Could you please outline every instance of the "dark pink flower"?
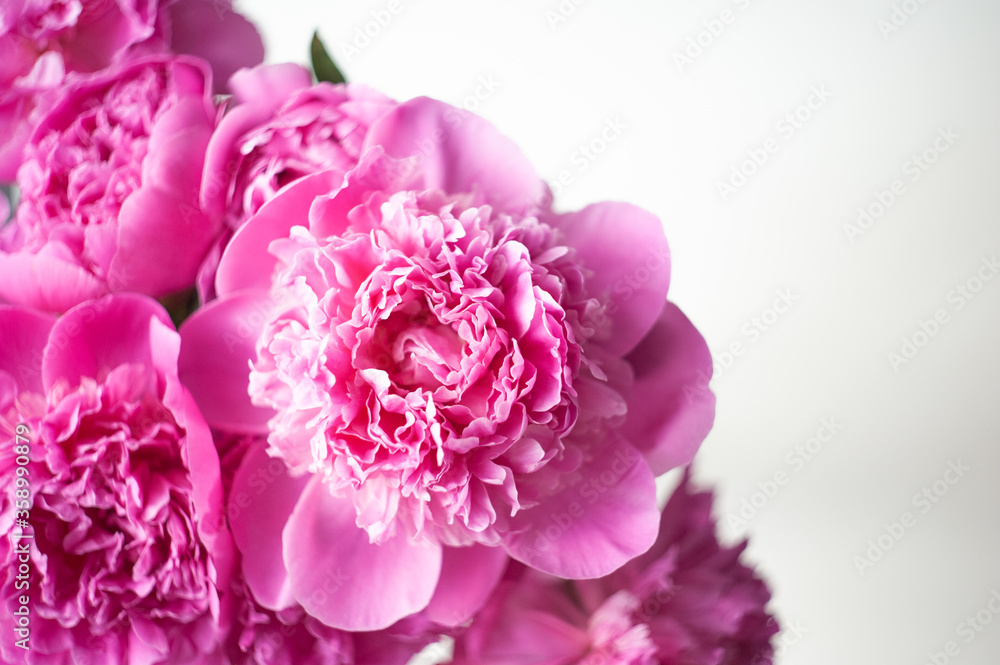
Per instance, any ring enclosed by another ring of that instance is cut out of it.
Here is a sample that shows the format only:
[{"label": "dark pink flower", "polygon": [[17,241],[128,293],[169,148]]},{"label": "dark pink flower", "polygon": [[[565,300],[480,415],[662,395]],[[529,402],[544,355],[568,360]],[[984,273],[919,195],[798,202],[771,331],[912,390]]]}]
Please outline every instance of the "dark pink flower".
[{"label": "dark pink flower", "polygon": [[205,215],[198,206],[201,166],[217,114],[210,93],[210,77],[202,61],[184,57],[157,57],[81,80],[66,89],[62,101],[45,115],[25,151],[25,161],[18,174],[21,196],[14,221],[0,232],[0,298],[55,313],[109,292],[136,291],[157,297],[193,286],[198,267],[219,231],[220,221]]},{"label": "dark pink flower", "polygon": [[[0,465],[4,490],[0,548],[0,601],[8,618],[26,595],[31,612],[29,650],[18,648],[14,622],[2,622],[0,652],[4,663],[203,663],[217,648],[226,626],[218,592],[228,586],[233,554],[230,536],[222,525],[222,492],[218,460],[208,428],[188,392],[179,383],[175,369],[180,340],[162,306],[141,295],[115,295],[73,308],[58,320],[26,308],[0,306],[0,368],[0,431],[12,441],[19,424],[27,425],[27,460]],[[14,475],[15,465],[28,468],[27,485],[18,495]],[[17,540],[15,534],[24,532],[34,538]]]},{"label": "dark pink flower", "polygon": [[237,69],[258,64],[263,58],[263,43],[252,25],[233,11],[229,0],[11,0],[0,5],[0,181],[13,181],[21,159],[21,151],[38,121],[60,97],[58,88],[79,74],[89,74],[143,55],[168,52],[195,55],[208,60],[218,81],[224,82]]},{"label": "dark pink flower", "polygon": [[[666,302],[670,262],[661,222],[647,211],[622,203],[603,203],[560,216],[549,210],[549,192],[514,145],[482,119],[430,99],[417,99],[398,106],[369,127],[358,166],[345,175],[336,169],[305,176],[277,192],[236,234],[221,259],[215,285],[220,298],[197,312],[183,327],[182,375],[215,428],[267,435],[270,451],[288,466],[292,475],[274,485],[275,498],[258,511],[240,549],[260,560],[243,569],[257,598],[275,610],[296,602],[325,624],[351,630],[375,630],[422,609],[442,623],[458,625],[483,602],[508,555],[541,570],[575,579],[605,575],[650,547],[658,530],[654,475],[689,460],[712,424],[715,398],[706,390],[690,400],[682,388],[712,366],[702,337],[677,308]],[[320,597],[313,591],[331,580],[332,591]]]},{"label": "dark pink flower", "polygon": [[221,121],[209,144],[202,190],[202,205],[210,214],[224,216],[228,228],[206,262],[198,281],[203,303],[213,299],[215,271],[222,251],[234,231],[282,188],[305,176],[332,169],[344,175],[357,165],[363,141],[371,124],[394,107],[395,102],[375,91],[357,84],[337,85],[326,83],[313,84],[310,72],[297,64],[265,65],[237,72],[228,82],[236,104]]},{"label": "dark pink flower", "polygon": [[712,494],[691,492],[687,472],[663,511],[658,539],[650,550],[604,578],[566,582],[513,563],[491,600],[456,643],[456,665],[557,665],[771,665],[770,639],[777,633],[777,625],[764,608],[771,596],[763,580],[738,560],[747,543],[730,548],[719,545],[711,515]]}]

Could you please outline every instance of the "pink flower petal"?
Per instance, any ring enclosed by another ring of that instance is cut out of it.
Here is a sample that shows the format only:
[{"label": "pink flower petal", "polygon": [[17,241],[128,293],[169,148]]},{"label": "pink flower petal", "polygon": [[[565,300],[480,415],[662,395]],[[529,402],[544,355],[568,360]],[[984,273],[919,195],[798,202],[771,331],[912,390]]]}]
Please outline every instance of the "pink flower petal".
[{"label": "pink flower petal", "polygon": [[292,226],[309,224],[309,208],[315,198],[337,190],[341,185],[343,174],[336,171],[328,171],[311,175],[298,180],[282,191],[282,195],[270,200],[236,233],[223,254],[216,277],[216,287],[219,297],[240,289],[251,288],[269,288],[276,259],[267,249],[274,239],[287,237]]},{"label": "pink flower petal", "polygon": [[489,547],[478,544],[465,548],[444,547],[443,553],[441,577],[434,595],[425,611],[425,616],[434,622],[447,626],[460,626],[483,606],[503,574],[509,560],[503,549],[499,547]]},{"label": "pink flower petal", "polygon": [[55,317],[32,310],[0,305],[0,338],[3,342],[0,346],[0,368],[12,375],[20,389],[42,394],[44,390],[41,378],[42,354],[51,329],[56,320]]},{"label": "pink flower petal", "polygon": [[[198,525],[199,536],[213,554],[213,561],[216,571],[217,588],[227,588],[235,568],[235,547],[226,521],[220,460],[210,429],[189,391],[182,386],[176,376],[172,373],[167,376],[164,404],[171,411],[178,424],[185,431],[185,441],[182,451],[182,457],[185,465],[190,472],[192,481],[192,495],[199,518]],[[177,346],[172,352],[173,363],[170,367],[176,367],[177,352],[179,348],[179,338],[171,324],[169,329],[172,339],[166,340],[167,327],[157,322],[152,325],[151,339],[155,353],[167,346]]]},{"label": "pink flower petal", "polygon": [[[243,155],[239,153],[240,140],[243,135],[265,123],[274,111],[285,99],[282,92],[272,92],[268,97],[270,104],[255,100],[255,103],[238,105],[225,115],[213,133],[207,148],[200,202],[207,214],[221,217],[225,212],[227,197],[237,175]],[[233,76],[230,83],[250,92],[257,86],[266,85],[285,72],[279,68],[276,72],[269,67],[262,67],[251,70],[242,70]],[[291,74],[303,69],[297,65],[274,65],[275,68],[288,67]],[[297,83],[275,81],[276,85],[289,88]],[[264,76],[249,76],[261,69],[268,70]]]},{"label": "pink flower petal", "polygon": [[[350,225],[349,216],[354,208],[361,205],[375,192],[396,188],[422,190],[419,177],[407,163],[387,157],[381,147],[375,147],[363,154],[355,168],[342,177],[341,181],[332,192],[317,199],[309,210],[309,230],[315,237],[322,238],[342,235]],[[339,173],[333,169],[328,175],[332,184]]]},{"label": "pink flower petal", "polygon": [[208,60],[212,66],[217,93],[223,92],[224,84],[234,72],[241,68],[255,66],[264,60],[264,49],[261,37],[252,23],[219,0],[177,0],[169,5],[171,29],[171,51],[179,53],[186,53]]},{"label": "pink flower petal", "polygon": [[310,480],[288,522],[283,535],[284,559],[296,597],[305,610],[324,623],[335,628],[356,631],[380,630],[409,615],[424,609],[432,598],[441,571],[442,553],[439,544],[412,540],[402,533],[378,545],[372,544],[366,532],[356,526],[354,502],[333,496],[318,474]]},{"label": "pink flower petal", "polygon": [[609,339],[603,340],[605,347],[617,355],[625,355],[638,344],[657,320],[665,304],[670,278],[670,255],[662,224],[656,216],[634,205],[617,202],[604,202],[591,205],[580,211],[556,216],[547,221],[564,230],[567,244],[575,248],[580,262],[594,273],[588,280],[588,290],[592,293],[605,293],[611,298],[608,313],[612,326]]},{"label": "pink flower petal", "polygon": [[38,254],[20,253],[7,254],[0,252],[0,299],[54,313],[61,313],[79,303],[99,297],[107,292],[106,285],[82,267],[44,250]]},{"label": "pink flower petal", "polygon": [[102,380],[107,371],[125,363],[135,363],[158,369],[163,378],[164,363],[156,363],[156,358],[164,358],[164,339],[153,345],[153,326],[158,323],[173,332],[173,325],[167,313],[159,303],[147,297],[136,294],[112,294],[100,299],[74,307],[61,317],[52,328],[42,362],[42,379],[47,391],[60,381],[66,381],[71,386],[77,386],[84,375]]},{"label": "pink flower petal", "polygon": [[715,411],[715,396],[707,386],[712,374],[712,358],[703,337],[682,312],[669,302],[665,310],[648,335],[627,358],[635,370],[635,381],[628,405],[628,419],[622,432],[644,455],[654,474],[659,475],[673,468],[689,463],[712,427]]},{"label": "pink flower petal", "polygon": [[589,637],[582,625],[586,619],[584,612],[550,577],[512,563],[490,600],[465,632],[461,634],[455,645],[454,665],[472,665],[482,663],[498,665],[565,665],[580,663],[589,646]]},{"label": "pink flower petal", "polygon": [[391,157],[400,158],[418,157],[426,188],[439,189],[452,194],[476,192],[480,203],[490,204],[506,211],[525,211],[547,202],[550,195],[546,187],[516,144],[479,116],[436,100],[420,97],[402,104],[371,126],[364,144],[365,148],[378,145]]},{"label": "pink flower petal", "polygon": [[258,603],[269,609],[277,611],[293,606],[295,601],[288,575],[283,562],[281,534],[310,476],[290,477],[283,462],[266,454],[266,445],[262,442],[249,449],[234,477],[227,511],[234,540],[242,555],[242,568],[246,581]]},{"label": "pink flower petal", "polygon": [[256,355],[255,347],[269,304],[266,291],[246,291],[210,303],[193,314],[182,326],[180,331],[182,340],[178,369],[181,380],[192,394],[209,424],[223,431],[267,434],[267,420],[274,414],[270,410],[253,405],[248,394],[250,360]]},{"label": "pink flower petal", "polygon": [[503,544],[510,556],[538,570],[569,579],[584,579],[606,575],[649,548],[656,539],[659,518],[654,477],[639,452],[627,442],[617,441],[583,465],[577,482],[565,486],[538,506],[521,512],[511,519],[512,532],[505,537]]},{"label": "pink flower petal", "polygon": [[123,203],[119,219],[118,249],[111,263],[108,279],[109,285],[113,291],[134,290],[157,297],[192,287],[201,263],[219,229],[219,223],[208,220],[193,204],[158,189],[144,188],[135,192]]},{"label": "pink flower petal", "polygon": [[212,124],[201,99],[193,97],[184,97],[159,118],[152,130],[148,146],[148,154],[142,165],[142,182],[162,187],[169,184],[172,194],[194,207],[201,184],[201,167],[193,159],[205,154],[212,131]]},{"label": "pink flower petal", "polygon": [[265,111],[264,118],[286,101],[295,90],[306,88],[312,85],[312,78],[309,70],[295,63],[280,63],[239,70],[232,75],[228,82],[228,87],[239,104],[253,102],[260,110]]}]

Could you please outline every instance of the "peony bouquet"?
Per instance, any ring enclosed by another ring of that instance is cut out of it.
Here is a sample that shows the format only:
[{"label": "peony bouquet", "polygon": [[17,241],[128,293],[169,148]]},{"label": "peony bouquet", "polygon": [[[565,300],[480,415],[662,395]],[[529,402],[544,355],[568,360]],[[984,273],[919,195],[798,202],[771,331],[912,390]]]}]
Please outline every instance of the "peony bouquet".
[{"label": "peony bouquet", "polygon": [[343,78],[315,39],[312,71],[298,65],[265,65],[257,31],[221,0],[4,2],[0,14],[0,178],[10,185],[1,204],[0,293],[0,532],[0,661],[36,664],[400,664],[444,639],[452,648],[431,655],[462,664],[604,663],[761,665],[772,661],[769,639],[777,632],[765,583],[716,537],[709,494],[693,490],[687,471],[664,508],[657,503],[656,477],[689,463],[714,422],[710,354],[699,332],[667,297],[671,262],[662,224],[654,214],[625,203],[597,203],[575,212],[557,212],[551,191],[512,141],[472,113],[423,97],[401,102]]}]

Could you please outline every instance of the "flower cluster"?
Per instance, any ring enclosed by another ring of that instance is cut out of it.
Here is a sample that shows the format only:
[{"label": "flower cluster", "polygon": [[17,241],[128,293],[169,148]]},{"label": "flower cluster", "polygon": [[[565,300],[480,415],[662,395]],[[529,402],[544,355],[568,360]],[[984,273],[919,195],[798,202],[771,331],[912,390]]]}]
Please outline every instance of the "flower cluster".
[{"label": "flower cluster", "polygon": [[657,505],[655,477],[690,462],[715,419],[712,392],[684,389],[711,374],[712,360],[701,334],[669,299],[670,253],[659,218],[629,203],[605,202],[564,213],[517,146],[481,117],[426,97],[398,102],[361,85],[318,81],[299,65],[261,65],[260,37],[226,0],[24,2],[0,11],[0,128],[0,178],[16,185],[17,197],[1,200],[0,299],[0,429],[22,452],[0,455],[1,605],[10,616],[29,605],[31,614],[0,626],[0,660],[13,663],[400,664],[444,635],[456,638],[456,662],[764,663],[772,633],[766,586],[714,538],[708,496],[691,494],[685,479],[664,512]]}]

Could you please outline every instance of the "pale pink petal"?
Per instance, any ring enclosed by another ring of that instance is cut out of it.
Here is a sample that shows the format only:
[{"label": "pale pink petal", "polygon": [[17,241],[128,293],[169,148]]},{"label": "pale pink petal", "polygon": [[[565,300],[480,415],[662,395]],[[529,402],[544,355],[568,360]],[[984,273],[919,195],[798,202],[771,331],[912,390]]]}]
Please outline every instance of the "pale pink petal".
[{"label": "pale pink petal", "polygon": [[201,100],[195,97],[187,97],[181,99],[159,118],[151,133],[148,146],[148,155],[142,165],[142,181],[156,187],[167,188],[177,198],[194,206],[201,184],[201,165],[194,161],[198,156],[204,155],[212,132],[212,124],[206,116],[206,110]]},{"label": "pale pink petal", "polygon": [[629,363],[635,368],[635,382],[628,403],[628,417],[623,433],[644,455],[654,474],[659,475],[673,468],[689,463],[712,427],[715,411],[715,396],[708,386],[712,373],[712,358],[703,337],[682,312],[669,302],[665,310],[648,335],[628,356]]},{"label": "pale pink petal", "polygon": [[196,311],[182,326],[180,332],[182,341],[178,369],[181,380],[190,391],[209,424],[224,431],[267,434],[267,420],[274,414],[270,410],[253,405],[247,392],[249,383],[249,363],[255,355],[255,345],[265,320],[269,302],[266,291],[246,291],[213,302]]},{"label": "pale pink petal", "polygon": [[589,647],[589,637],[583,625],[587,617],[579,606],[549,577],[515,563],[511,565],[489,602],[475,618],[467,630],[460,635],[455,645],[454,665],[474,665],[488,663],[495,665],[568,665],[578,663]]},{"label": "pale pink petal", "polygon": [[424,613],[431,621],[447,626],[457,626],[462,624],[484,605],[503,573],[509,560],[503,549],[499,547],[488,547],[479,544],[464,548],[444,547],[440,580],[433,596]]},{"label": "pale pink petal", "polygon": [[56,322],[50,334],[43,361],[43,383],[48,391],[58,382],[65,381],[71,386],[77,386],[84,375],[102,380],[107,371],[126,363],[134,363],[153,368],[158,364],[153,360],[163,353],[162,343],[154,347],[152,336],[153,324],[158,323],[172,331],[173,325],[163,307],[152,299],[136,294],[112,294],[98,300],[85,303],[71,309]]},{"label": "pale pink petal", "polygon": [[235,475],[230,493],[227,511],[233,538],[242,555],[242,570],[248,585],[258,603],[271,610],[280,610],[293,606],[295,601],[282,553],[282,532],[310,476],[294,478],[289,476],[282,460],[267,456],[265,443],[261,442],[250,448]]},{"label": "pale pink petal", "polygon": [[134,290],[158,297],[193,286],[198,269],[219,230],[220,222],[210,220],[194,205],[167,192],[148,187],[136,191],[123,203],[119,219],[118,250],[112,260],[107,282],[113,291]]},{"label": "pale pink petal", "polygon": [[352,501],[333,496],[318,474],[310,480],[288,522],[283,535],[284,559],[296,597],[305,610],[327,625],[345,630],[366,631],[387,628],[400,619],[426,608],[438,583],[442,559],[441,545],[425,541],[416,541],[401,533],[379,545],[370,543],[367,533],[355,525],[355,509]]},{"label": "pale pink petal", "polygon": [[662,224],[656,216],[634,205],[617,202],[605,202],[591,205],[578,212],[557,215],[547,220],[565,233],[567,245],[575,248],[579,262],[593,273],[588,279],[588,290],[594,294],[606,294],[610,299],[608,314],[611,323],[610,336],[602,341],[607,348],[617,355],[624,355],[639,343],[659,317],[665,304],[670,280],[670,255]]},{"label": "pale pink petal", "polygon": [[489,204],[507,211],[524,211],[547,202],[549,192],[517,145],[480,116],[435,100],[421,96],[402,104],[371,126],[364,147],[381,146],[390,157],[401,158],[417,157],[426,188],[439,189],[452,194],[475,192],[480,203]]},{"label": "pale pink petal", "polygon": [[269,287],[276,259],[267,249],[274,239],[287,237],[291,228],[296,225],[307,226],[309,222],[309,210],[314,199],[337,189],[341,185],[342,174],[334,171],[327,171],[302,178],[282,190],[282,195],[268,201],[234,236],[222,256],[216,278],[216,289],[220,297],[241,289]]},{"label": "pale pink petal", "polygon": [[312,78],[309,70],[295,63],[281,63],[237,70],[230,78],[227,85],[239,104],[252,102],[256,105],[263,105],[262,109],[268,109],[267,113],[271,112],[283,103],[296,90],[312,86]]},{"label": "pale pink petal", "polygon": [[216,92],[223,92],[225,83],[233,73],[241,68],[255,66],[264,60],[264,49],[261,37],[252,23],[219,0],[177,0],[168,7],[171,26],[171,50],[178,53],[185,53],[205,59],[211,63],[216,83]]},{"label": "pale pink petal", "polygon": [[0,298],[11,303],[20,304],[49,312],[60,313],[79,303],[99,297],[107,292],[106,285],[81,266],[58,257],[46,251],[37,254],[19,253],[7,254],[0,252]]},{"label": "pale pink petal", "polygon": [[479,657],[468,648],[468,641],[462,644],[463,650],[456,654],[453,665],[481,665],[486,662],[492,665],[575,665],[586,662],[581,659],[586,653],[590,641],[586,631],[542,610],[526,610],[518,616],[518,621],[507,621],[498,623],[493,631],[485,634],[481,649],[489,654],[487,660]]},{"label": "pale pink petal", "polygon": [[44,393],[41,377],[43,351],[50,331],[56,320],[55,317],[32,310],[0,305],[0,337],[3,341],[0,345],[0,369],[11,374],[21,389],[37,393]]},{"label": "pale pink petal", "polygon": [[511,521],[512,532],[504,538],[503,544],[510,556],[538,570],[569,579],[591,578],[606,575],[649,548],[656,539],[659,518],[654,477],[639,452],[627,442],[616,441],[599,454],[595,454],[579,471],[577,482],[565,485],[537,507],[519,512]]}]

